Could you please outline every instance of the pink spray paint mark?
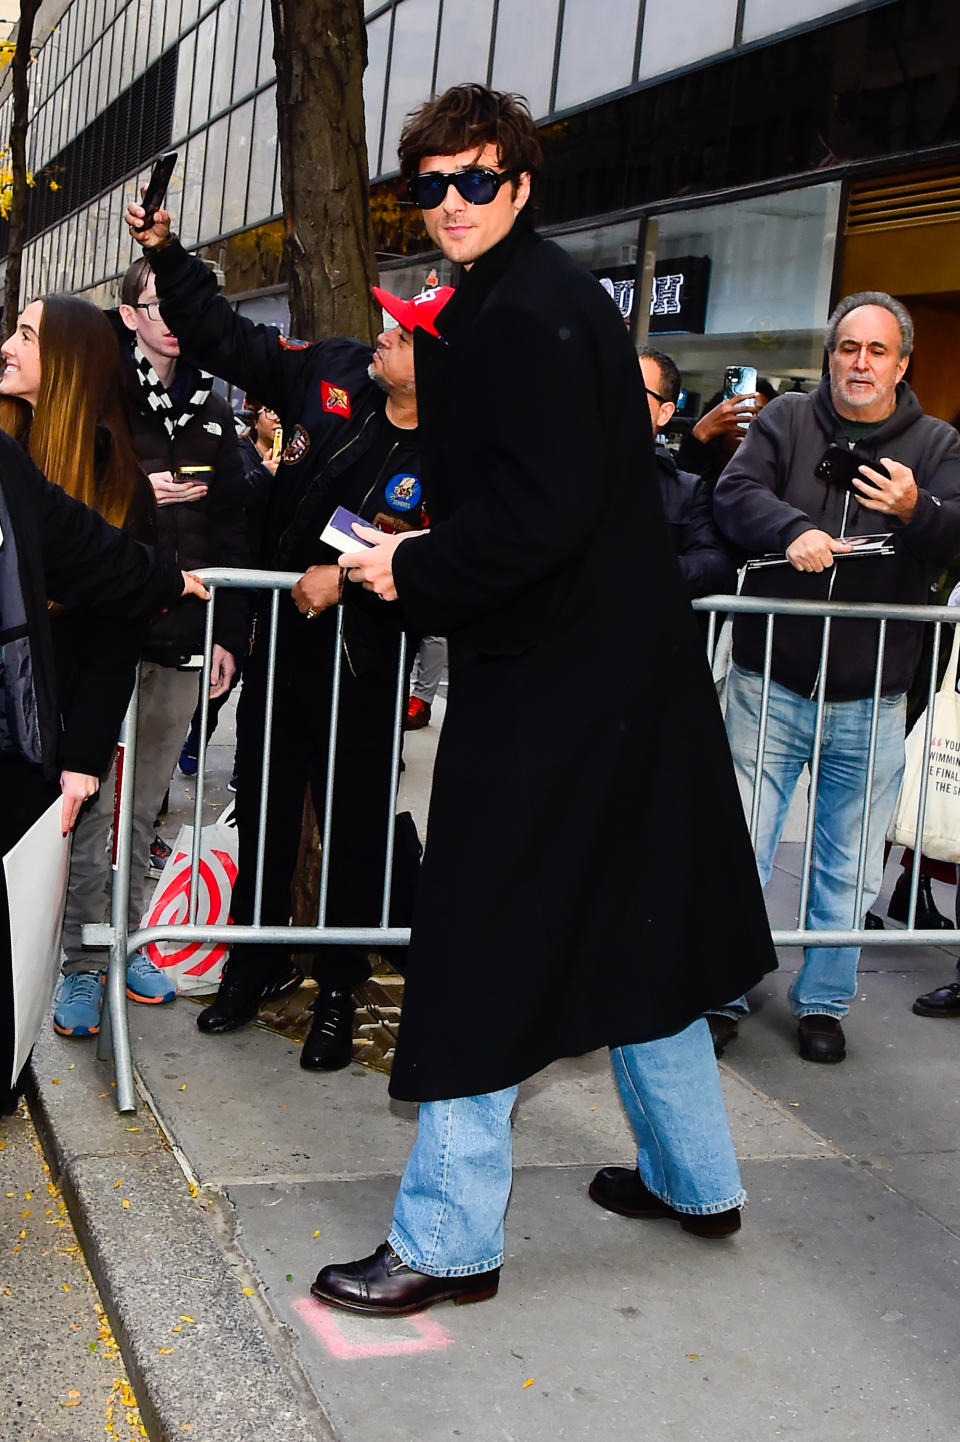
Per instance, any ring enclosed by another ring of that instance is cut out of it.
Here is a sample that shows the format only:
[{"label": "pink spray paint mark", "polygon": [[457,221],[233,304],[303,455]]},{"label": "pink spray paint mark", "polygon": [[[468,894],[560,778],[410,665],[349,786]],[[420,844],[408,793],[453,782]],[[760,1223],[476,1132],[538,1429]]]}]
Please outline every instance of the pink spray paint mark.
[{"label": "pink spray paint mark", "polygon": [[[417,1335],[408,1339],[356,1342],[344,1336],[339,1325],[337,1310],[312,1298],[303,1298],[293,1303],[294,1309],[323,1343],[330,1355],[339,1359],[350,1360],[365,1358],[377,1358],[439,1350],[454,1343],[455,1339],[433,1320],[422,1314],[396,1319],[398,1323],[410,1326]],[[383,1319],[370,1318],[372,1326],[383,1325]],[[359,1314],[350,1314],[358,1319]]]}]

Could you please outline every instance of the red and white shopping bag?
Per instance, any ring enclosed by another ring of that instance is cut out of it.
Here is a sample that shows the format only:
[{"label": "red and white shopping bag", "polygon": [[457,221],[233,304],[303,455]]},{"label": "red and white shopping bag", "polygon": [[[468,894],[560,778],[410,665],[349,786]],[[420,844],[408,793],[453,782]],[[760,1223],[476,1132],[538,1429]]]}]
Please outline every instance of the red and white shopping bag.
[{"label": "red and white shopping bag", "polygon": [[[224,924],[229,922],[232,889],[237,873],[238,835],[235,827],[216,824],[202,827],[196,924]],[[214,991],[219,983],[228,946],[222,942],[165,940],[150,942],[143,948],[150,960],[175,982],[180,994],[200,994]],[[186,924],[188,920],[193,827],[183,825],[156,885],[152,898],[141,921],[142,926]]]}]

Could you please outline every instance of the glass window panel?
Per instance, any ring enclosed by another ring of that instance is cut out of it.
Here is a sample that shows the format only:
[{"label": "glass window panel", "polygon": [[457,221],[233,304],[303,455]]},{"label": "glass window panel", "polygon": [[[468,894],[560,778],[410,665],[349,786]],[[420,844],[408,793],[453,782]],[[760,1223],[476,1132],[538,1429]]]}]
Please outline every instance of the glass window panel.
[{"label": "glass window panel", "polygon": [[364,14],[369,15],[382,6],[385,0],[365,0],[364,9]]},{"label": "glass window panel", "polygon": [[535,118],[548,114],[554,62],[558,0],[500,0],[498,9],[492,84],[495,88],[519,93],[525,96]]},{"label": "glass window panel", "polygon": [[733,46],[738,0],[713,0],[706,6],[699,0],[646,0],[638,79],[645,79],[684,66]]},{"label": "glass window panel", "polygon": [[130,5],[126,13],[125,21],[124,40],[120,63],[120,90],[126,89],[132,82],[138,70],[138,60],[140,39],[138,24],[138,13],[136,5]]},{"label": "glass window panel", "polygon": [[125,28],[125,18],[120,15],[111,30],[109,42],[111,47],[108,88],[108,93],[112,96],[116,96],[119,92]]},{"label": "glass window panel", "polygon": [[710,268],[703,334],[661,332],[652,342],[675,358],[688,389],[700,395],[701,408],[720,386],[725,364],[755,364],[761,375],[777,383],[794,379],[813,382],[820,376],[824,326],[827,319],[839,216],[840,182],[830,183],[651,219],[647,245],[656,251],[658,273],[665,263],[689,257],[709,257]]},{"label": "glass window panel", "polygon": [[225,179],[221,228],[224,233],[242,228],[245,216],[248,172],[250,159],[254,101],[249,101],[232,112],[229,118],[229,140],[227,150],[228,160]]},{"label": "glass window panel", "polygon": [[445,3],[441,26],[441,32],[435,89],[439,94],[452,85],[467,81],[486,82],[492,30],[493,0],[460,0],[457,4]]},{"label": "glass window panel", "polygon": [[579,104],[628,85],[632,82],[638,15],[637,5],[619,0],[565,0],[555,108],[560,109]]},{"label": "glass window panel", "polygon": [[195,51],[195,34],[193,32],[179,43],[178,52],[176,86],[172,125],[172,139],[178,142],[190,129],[190,117],[194,55]]},{"label": "glass window panel", "polygon": [[165,200],[165,205],[171,215],[173,229],[179,233],[180,229],[179,221],[182,209],[185,173],[186,167],[186,157],[182,145],[178,154],[178,159],[172,173]]},{"label": "glass window panel", "polygon": [[237,23],[236,55],[233,82],[233,98],[235,102],[245,97],[256,87],[261,41],[263,0],[240,0],[240,8]]},{"label": "glass window panel", "polygon": [[199,15],[201,6],[201,0],[182,0],[181,25],[181,35],[187,26],[194,23],[197,19]]},{"label": "glass window panel", "polygon": [[180,0],[164,0],[164,17],[163,48],[166,49],[175,42],[179,35],[181,29]]},{"label": "glass window panel", "polygon": [[83,49],[87,51],[93,42],[97,27],[97,7],[94,0],[86,0],[86,14],[83,32]]},{"label": "glass window panel", "polygon": [[276,89],[272,88],[258,95],[254,105],[253,128],[246,217],[246,224],[253,225],[258,224],[274,213],[274,177],[277,153]]},{"label": "glass window panel", "polygon": [[774,34],[790,27],[840,11],[854,4],[856,0],[811,0],[746,0],[743,29],[743,40],[748,41]]},{"label": "glass window panel", "polygon": [[191,129],[205,123],[210,114],[210,94],[216,33],[216,12],[212,12],[201,24],[196,33],[196,50],[194,66],[194,83],[191,110]]},{"label": "glass window panel", "polygon": [[236,0],[224,0],[217,13],[216,63],[213,68],[213,79],[210,106],[210,115],[219,113],[230,105],[236,40]]},{"label": "glass window panel", "polygon": [[103,58],[103,42],[98,40],[94,45],[85,63],[89,76],[89,90],[88,109],[90,118],[95,115],[107,105],[111,98],[100,88],[100,70]]},{"label": "glass window panel", "polygon": [[220,235],[229,117],[224,117],[207,129],[206,165],[204,175],[199,238],[202,242]]},{"label": "glass window panel", "polygon": [[164,34],[164,0],[145,0],[149,7],[149,34],[146,64],[150,65],[162,54]]},{"label": "glass window panel", "polygon": [[206,137],[205,131],[191,139],[188,147],[184,169],[184,182],[179,233],[183,243],[188,249],[196,245],[199,229]]},{"label": "glass window panel", "polygon": [[266,0],[263,7],[262,30],[257,84],[264,84],[275,75],[275,65],[273,56],[274,38],[271,4]]},{"label": "glass window panel", "polygon": [[386,13],[367,26],[368,63],[363,78],[363,84],[366,124],[366,138],[369,171],[371,175],[379,174],[379,147],[385,80],[386,59],[389,37],[390,14]]},{"label": "glass window panel", "polygon": [[387,87],[385,123],[381,170],[388,173],[398,170],[396,150],[402,126],[408,112],[429,98],[437,27],[438,0],[404,0],[395,10],[393,41]]}]

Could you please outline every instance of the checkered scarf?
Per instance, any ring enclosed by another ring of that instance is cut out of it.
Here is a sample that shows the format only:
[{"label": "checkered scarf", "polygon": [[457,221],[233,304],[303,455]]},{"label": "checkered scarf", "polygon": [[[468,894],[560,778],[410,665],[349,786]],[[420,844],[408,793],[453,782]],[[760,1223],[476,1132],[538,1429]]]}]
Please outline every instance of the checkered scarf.
[{"label": "checkered scarf", "polygon": [[212,390],[213,376],[205,371],[200,371],[196,388],[179,415],[175,417],[173,401],[149,361],[136,344],[133,351],[138,380],[147,403],[153,412],[159,415],[172,441],[177,430],[185,427],[189,422],[204,406]]}]

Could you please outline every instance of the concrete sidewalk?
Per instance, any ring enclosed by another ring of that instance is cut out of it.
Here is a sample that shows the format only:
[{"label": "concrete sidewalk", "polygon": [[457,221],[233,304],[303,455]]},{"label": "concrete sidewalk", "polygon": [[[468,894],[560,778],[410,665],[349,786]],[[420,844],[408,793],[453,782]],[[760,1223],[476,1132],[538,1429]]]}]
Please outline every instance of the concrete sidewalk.
[{"label": "concrete sidewalk", "polygon": [[[729,1049],[724,1084],[750,1199],[741,1234],[727,1243],[705,1243],[666,1223],[631,1222],[598,1210],[585,1193],[597,1165],[631,1161],[631,1144],[603,1054],[557,1064],[522,1087],[515,1120],[515,1183],[508,1217],[507,1262],[498,1299],[475,1307],[441,1306],[414,1318],[388,1322],[339,1315],[310,1301],[308,1287],[320,1265],[369,1253],[386,1235],[396,1183],[414,1134],[415,1109],[388,1102],[386,1077],[357,1065],[327,1077],[300,1071],[297,1044],[258,1025],[219,1039],[197,1032],[195,1002],[130,1010],[142,1106],[136,1118],[116,1115],[108,1073],[89,1048],[46,1034],[36,1052],[33,1110],[120,1343],[151,1437],[194,1442],[248,1442],[252,1438],[486,1442],[628,1437],[654,1442],[759,1442],[801,1436],[814,1442],[954,1442],[958,1415],[957,1330],[960,1241],[958,1027],[912,1016],[912,997],[949,977],[954,958],[945,948],[866,952],[861,991],[848,1023],[849,1060],[835,1068],[800,1063],[784,996],[797,954],[758,993],[756,1013]],[[408,738],[404,801],[421,817],[435,727]],[[784,847],[773,888],[773,907],[789,907],[795,888],[796,848]],[[229,737],[218,734],[217,774],[229,771]],[[436,1044],[456,1047],[462,1016]]]}]

